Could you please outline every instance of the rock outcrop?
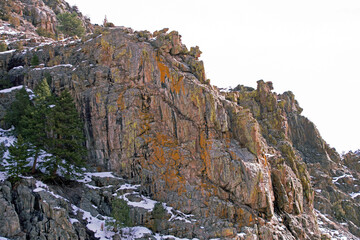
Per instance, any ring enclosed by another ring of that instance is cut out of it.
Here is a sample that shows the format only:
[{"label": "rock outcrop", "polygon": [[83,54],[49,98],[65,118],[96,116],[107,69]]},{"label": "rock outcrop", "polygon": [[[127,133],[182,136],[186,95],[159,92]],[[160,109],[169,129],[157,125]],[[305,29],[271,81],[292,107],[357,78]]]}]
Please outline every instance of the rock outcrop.
[{"label": "rock outcrop", "polygon": [[78,10],[76,6],[72,7],[66,2],[62,0],[7,0],[0,2],[0,30],[1,28],[0,36],[5,39],[9,49],[16,49],[23,50],[24,46],[32,47],[41,44],[39,43],[48,44],[54,41],[51,40],[61,33],[57,30],[58,22],[57,15],[66,12],[71,13],[75,13],[81,21],[87,33],[91,33],[95,30],[93,26],[90,22],[90,19],[82,15]]},{"label": "rock outcrop", "polygon": [[[281,142],[279,150],[269,145],[262,135],[262,126],[250,111],[234,102],[226,99],[206,81],[202,62],[198,60],[199,52],[198,48],[194,48],[189,51],[181,44],[179,35],[176,31],[168,34],[164,31],[156,34],[155,40],[150,32],[133,32],[129,29],[119,28],[110,30],[94,38],[68,46],[43,47],[41,51],[14,54],[13,59],[23,59],[17,62],[28,62],[35,53],[44,67],[35,68],[24,64],[24,83],[32,89],[44,78],[50,78],[53,91],[58,92],[66,88],[72,92],[84,120],[89,152],[89,164],[101,169],[114,171],[124,177],[141,183],[142,193],[169,204],[187,214],[192,214],[198,217],[198,223],[204,227],[204,231],[197,237],[233,237],[245,227],[258,227],[257,233],[277,237],[284,235],[292,235],[300,239],[311,239],[320,238],[313,209],[313,195],[306,167],[296,155],[290,142]],[[276,211],[289,230],[282,233],[268,226],[273,220]],[[259,93],[260,100],[269,105],[265,90]]]},{"label": "rock outcrop", "polygon": [[[190,225],[162,227],[160,231],[181,237],[205,239],[215,238],[228,239],[283,239],[317,239],[326,238],[319,229],[315,208],[334,217],[334,221],[347,221],[346,229],[359,236],[358,228],[360,224],[357,196],[352,198],[349,190],[337,185],[342,179],[347,185],[353,182],[339,174],[352,175],[352,181],[358,181],[357,173],[343,167],[344,163],[353,167],[357,160],[350,154],[342,160],[335,150],[330,148],[321,137],[314,124],[300,114],[302,110],[290,91],[279,95],[274,93],[272,83],[259,80],[257,90],[240,85],[231,91],[223,92],[212,86],[206,78],[203,62],[199,60],[201,52],[197,46],[189,50],[181,42],[181,36],[175,31],[168,33],[166,29],[152,33],[145,31],[138,32],[124,27],[102,28],[102,32],[66,43],[59,42],[23,51],[6,52],[0,55],[1,74],[11,80],[11,84],[24,84],[33,90],[42,79],[47,79],[54,93],[67,89],[71,92],[84,123],[89,166],[100,171],[112,171],[131,182],[140,184],[139,193],[165,203],[186,215],[192,215],[196,221]],[[42,220],[34,219],[34,211],[40,211],[44,216],[46,206],[42,206],[31,191],[33,184],[24,182],[10,191],[17,196],[10,199],[4,192],[0,202],[8,210],[5,216],[14,219],[14,229],[5,228],[6,234],[35,236],[43,226]],[[44,232],[55,237],[60,235],[69,236],[63,239],[90,239],[91,235],[82,227],[82,231],[62,220],[68,217],[68,206],[46,218],[53,219],[56,232]],[[45,1],[45,8],[58,9],[61,5],[51,6],[50,1]],[[109,215],[108,207],[103,207],[101,214]],[[35,55],[40,64],[30,64]],[[26,216],[20,216],[19,208],[27,212]],[[27,199],[26,204],[21,195],[26,195]],[[59,200],[61,206],[68,204]],[[15,210],[8,205],[15,204]],[[19,192],[20,185],[25,188]],[[139,224],[147,224],[140,220]]]},{"label": "rock outcrop", "polygon": [[[276,149],[280,150],[283,159],[290,168],[290,172],[283,174],[277,170],[273,170],[273,183],[276,189],[280,189],[283,193],[287,192],[289,184],[283,184],[284,187],[278,186],[279,178],[286,179],[291,182],[290,186],[297,186],[293,182],[296,177],[300,180],[304,194],[307,200],[314,199],[306,202],[311,206],[314,202],[314,207],[319,211],[332,219],[332,221],[339,221],[343,224],[334,229],[346,229],[359,237],[359,193],[359,178],[358,174],[359,164],[359,154],[350,152],[342,157],[322,139],[314,124],[306,118],[300,115],[302,110],[291,92],[286,92],[283,94],[276,94],[271,91],[273,87],[271,82],[264,83],[261,79],[256,90],[249,88],[240,85],[230,92],[225,94],[227,98],[250,110],[261,126],[262,135],[266,138],[268,144]],[[288,203],[288,198],[289,194],[278,194],[279,201],[275,201],[281,209],[285,210],[282,203]],[[273,168],[280,167],[272,164]],[[306,167],[310,170],[308,174],[306,170]],[[316,191],[312,191],[310,184]],[[297,207],[293,208],[297,211]]]}]

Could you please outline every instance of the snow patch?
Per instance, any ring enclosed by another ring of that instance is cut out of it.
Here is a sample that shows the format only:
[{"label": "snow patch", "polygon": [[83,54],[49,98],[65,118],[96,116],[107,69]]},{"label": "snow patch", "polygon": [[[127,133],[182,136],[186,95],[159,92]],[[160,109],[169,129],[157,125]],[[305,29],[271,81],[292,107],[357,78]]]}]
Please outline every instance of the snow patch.
[{"label": "snow patch", "polygon": [[352,180],[357,180],[352,176],[354,175],[349,174],[345,174],[337,177],[333,177],[333,178],[332,182],[335,183],[340,179],[347,177],[352,178]]},{"label": "snow patch", "polygon": [[89,184],[85,184],[85,186],[91,189],[102,189],[100,187],[94,186]]},{"label": "snow patch", "polygon": [[[155,239],[160,240],[164,239],[179,240],[191,240],[187,238],[178,238],[172,235],[163,235],[157,234],[153,237],[155,237]],[[193,238],[192,240],[198,240],[197,238]]]},{"label": "snow patch", "polygon": [[158,201],[152,200],[144,196],[140,195],[138,196],[142,198],[143,199],[139,202],[134,202],[130,201],[127,197],[128,195],[132,195],[130,193],[126,193],[126,194],[119,196],[119,198],[125,200],[129,206],[137,207],[145,209],[149,211],[150,213],[154,208],[154,207],[157,202]]},{"label": "snow patch", "polygon": [[0,52],[0,55],[11,53],[15,52],[17,50],[7,50],[9,51]]},{"label": "snow patch", "polygon": [[190,218],[194,216],[195,215],[191,215],[183,213],[180,211],[176,210],[172,207],[167,206],[164,202],[163,205],[163,207],[166,209],[169,214],[171,214],[171,218],[168,220],[171,221],[177,220],[184,221],[187,223],[196,222],[196,220]]},{"label": "snow patch", "polygon": [[349,194],[352,198],[356,198],[356,197],[360,196],[360,192],[356,193],[353,192]]},{"label": "snow patch", "polygon": [[[0,93],[9,93],[15,90],[19,90],[23,88],[24,87],[23,85],[19,85],[19,86],[12,87],[7,89],[0,90]],[[35,97],[34,92],[30,89],[26,87],[25,86],[26,91],[30,94],[29,96],[31,100]],[[2,129],[1,129],[0,131],[6,131]],[[21,65],[20,67],[22,67]]]},{"label": "snow patch", "polygon": [[0,172],[0,182],[2,182],[6,180],[7,178],[7,173],[5,172]]},{"label": "snow patch", "polygon": [[123,234],[122,238],[120,239],[135,239],[144,237],[149,234],[151,235],[152,233],[152,231],[145,227],[139,226],[135,226],[137,227],[132,227],[122,228]]},{"label": "snow patch", "polygon": [[[122,195],[118,196],[118,198],[125,200],[129,206],[141,208],[148,210],[150,212],[154,210],[155,204],[159,202],[154,200],[153,200],[142,195],[135,191],[136,192],[130,193],[126,193]],[[189,223],[196,222],[197,220],[191,218],[195,215],[186,214],[178,210],[176,210],[172,207],[167,206],[166,203],[162,203],[162,204],[164,208],[171,216],[169,220],[169,221],[173,221],[177,220],[182,221]],[[121,190],[129,189],[136,190],[140,187],[140,185],[124,184],[122,185],[115,191],[117,192]],[[135,196],[141,199],[140,201],[136,201],[134,202],[129,199],[130,194],[131,195]],[[118,195],[115,192],[114,196]]]},{"label": "snow patch", "polygon": [[48,185],[47,185],[44,183],[40,181],[36,180],[36,188],[32,191],[35,192],[40,192],[44,191],[50,194],[54,197],[58,199],[62,199],[66,201],[67,202],[69,202],[69,200],[59,195],[54,193],[55,192],[50,191]]},{"label": "snow patch", "polygon": [[237,236],[241,237],[245,237],[246,235],[246,233],[240,232],[242,233],[238,233]]},{"label": "snow patch", "polygon": [[276,155],[272,154],[268,154],[268,153],[264,155],[267,157],[274,157]]},{"label": "snow patch", "polygon": [[19,90],[24,87],[22,86],[24,85],[19,85],[21,86],[16,86],[11,88],[0,90],[0,93],[9,93],[15,90]]},{"label": "snow patch", "polygon": [[11,69],[15,70],[22,69],[25,67],[21,66],[18,66]]},{"label": "snow patch", "polygon": [[[92,216],[89,212],[79,208],[76,206],[72,204],[73,213],[76,215],[80,212],[82,213],[83,219],[87,221],[87,223],[86,227],[90,230],[94,232],[95,237],[100,239],[101,240],[105,240],[112,239],[112,238],[115,234],[114,232],[108,231],[107,226],[106,228],[105,221],[108,219],[112,219],[109,217],[103,216],[99,214],[95,217]],[[100,220],[103,219],[105,220]]]},{"label": "snow patch", "polygon": [[70,64],[59,64],[61,65],[57,65],[50,67],[35,68],[30,71],[49,70],[56,68],[61,67],[67,67],[71,68],[74,66]]},{"label": "snow patch", "polygon": [[69,218],[70,223],[73,224],[80,221],[78,221],[78,220],[73,218]]},{"label": "snow patch", "polygon": [[43,191],[47,191],[43,188],[36,188],[32,191],[36,193]]},{"label": "snow patch", "polygon": [[108,178],[123,179],[115,176],[114,176],[112,172],[88,172],[84,173],[84,178],[76,181],[83,183],[88,183],[92,181],[92,177]]},{"label": "snow patch", "polygon": [[123,184],[125,185],[121,185],[120,188],[119,187],[116,191],[122,190],[129,189],[137,190],[141,185]]}]

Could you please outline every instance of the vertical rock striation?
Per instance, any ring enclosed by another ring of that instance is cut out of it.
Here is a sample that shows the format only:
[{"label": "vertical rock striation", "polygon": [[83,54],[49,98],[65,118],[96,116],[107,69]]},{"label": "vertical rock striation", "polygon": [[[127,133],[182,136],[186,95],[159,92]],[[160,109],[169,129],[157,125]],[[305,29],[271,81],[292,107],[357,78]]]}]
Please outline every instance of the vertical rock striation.
[{"label": "vertical rock striation", "polygon": [[[75,44],[53,48],[44,48],[36,53],[44,64],[43,68],[33,68],[26,66],[25,84],[33,89],[42,78],[51,78],[51,86],[56,93],[66,88],[72,92],[85,123],[86,143],[89,150],[89,163],[98,169],[111,170],[125,177],[141,182],[143,193],[165,202],[184,212],[198,217],[198,225],[204,227],[203,237],[233,237],[245,227],[257,227],[258,234],[277,236],[290,233],[300,239],[312,239],[320,237],[313,211],[313,192],[310,185],[310,178],[305,165],[292,146],[285,110],[279,114],[276,110],[277,99],[270,93],[270,87],[264,83],[260,84],[255,97],[260,102],[250,110],[243,101],[232,101],[209,84],[205,77],[203,62],[198,60],[200,52],[198,48],[187,49],[180,41],[180,35],[175,31],[168,33],[164,30],[152,34],[148,32],[134,32],[130,29],[118,28],[108,30],[97,37]],[[284,101],[289,111],[300,111],[291,94],[284,94]],[[280,221],[273,216],[275,212],[288,228],[284,233],[275,230],[268,224]],[[275,146],[268,143],[270,135],[263,134],[265,130],[281,135],[284,139]],[[266,113],[266,117],[273,116],[272,122],[263,125],[258,116]],[[241,98],[239,92],[228,93]]]},{"label": "vertical rock striation", "polygon": [[[94,34],[83,39],[69,42],[57,42],[27,51],[8,52],[0,55],[0,75],[10,79],[13,84],[24,84],[33,90],[45,77],[55,94],[67,88],[72,94],[84,122],[89,166],[99,171],[106,170],[113,171],[132,182],[141,183],[140,193],[166,203],[186,214],[193,215],[196,220],[192,232],[179,231],[179,236],[205,239],[214,238],[229,239],[242,237],[238,233],[242,232],[251,239],[322,239],[316,219],[314,206],[341,221],[345,219],[351,231],[358,235],[359,221],[356,188],[347,189],[339,183],[347,179],[340,174],[351,174],[343,167],[343,163],[352,168],[357,168],[357,155],[348,155],[342,160],[335,150],[330,148],[321,137],[314,124],[301,115],[302,110],[291,92],[280,94],[274,93],[272,83],[260,80],[256,89],[240,86],[228,92],[223,92],[210,85],[205,75],[204,64],[199,59],[201,52],[198,47],[187,48],[182,42],[178,32],[165,29],[151,33],[147,31],[135,32],[127,27],[103,28],[101,34]],[[10,200],[5,196],[0,196],[0,205],[7,209],[5,217],[13,219],[14,227],[0,230],[10,236],[16,235],[20,225],[31,232],[31,226],[38,224],[27,217],[35,214],[18,214],[22,211],[40,211],[32,206],[39,201],[24,183],[11,191],[16,198]],[[70,7],[39,0],[30,2],[20,1],[16,14],[26,16],[25,11],[30,5],[42,13],[32,15],[34,24],[51,32],[54,24],[49,14],[36,20],[46,9],[55,14]],[[63,227],[57,226],[58,232],[48,234],[67,234],[69,240],[81,236],[67,223]],[[31,61],[35,55],[39,60],[39,66],[31,66]],[[22,210],[14,211],[8,207],[9,201]],[[61,223],[64,216],[68,218],[66,211],[53,224]],[[0,103],[8,101],[7,97],[0,95]],[[2,185],[1,194],[5,195],[7,188]],[[358,179],[352,171],[353,179]]]}]

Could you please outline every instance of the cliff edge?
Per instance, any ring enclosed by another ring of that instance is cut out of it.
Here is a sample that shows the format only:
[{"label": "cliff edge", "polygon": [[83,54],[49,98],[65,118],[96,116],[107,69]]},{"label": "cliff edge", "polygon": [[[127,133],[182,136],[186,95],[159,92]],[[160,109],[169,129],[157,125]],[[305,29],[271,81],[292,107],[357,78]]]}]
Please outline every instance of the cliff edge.
[{"label": "cliff edge", "polygon": [[[186,215],[191,215],[195,221],[172,233],[178,237],[205,239],[215,238],[230,239],[330,239],[331,231],[322,230],[332,224],[351,237],[349,231],[358,236],[360,223],[359,197],[354,195],[358,189],[348,186],[359,180],[357,172],[345,167],[359,164],[349,154],[342,160],[335,150],[330,148],[321,137],[314,124],[300,114],[302,110],[291,92],[280,94],[274,93],[272,83],[259,80],[257,89],[241,86],[225,92],[210,84],[205,75],[204,64],[199,59],[201,53],[198,47],[188,48],[181,43],[181,37],[177,31],[170,32],[166,29],[152,33],[121,27],[104,28],[95,34],[89,34],[81,39],[69,39],[27,48],[0,53],[0,75],[13,85],[23,84],[33,90],[43,79],[47,79],[53,92],[58,93],[65,89],[70,91],[83,120],[88,152],[88,167],[98,171],[110,171],[132,183],[139,184],[139,194],[166,203]],[[323,215],[330,221],[319,226],[319,220]],[[341,174],[351,174],[352,178],[349,183]],[[81,239],[73,231],[68,239]],[[161,233],[168,234],[171,228],[163,228]],[[40,61],[35,66],[32,60],[35,56]],[[25,183],[31,188],[35,183]],[[346,188],[339,182],[345,181]],[[6,94],[0,95],[4,99]]]}]

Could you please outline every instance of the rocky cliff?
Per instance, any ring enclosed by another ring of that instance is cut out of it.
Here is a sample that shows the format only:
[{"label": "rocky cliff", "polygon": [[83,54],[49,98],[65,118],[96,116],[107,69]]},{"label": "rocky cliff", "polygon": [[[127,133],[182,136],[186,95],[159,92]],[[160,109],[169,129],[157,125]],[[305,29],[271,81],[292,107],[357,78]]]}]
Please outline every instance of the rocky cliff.
[{"label": "rocky cliff", "polygon": [[[168,33],[167,29],[151,33],[147,31],[138,32],[125,27],[103,28],[101,33],[89,35],[80,40],[61,41],[21,51],[10,51],[0,54],[1,73],[14,85],[23,84],[32,89],[43,79],[47,79],[55,93],[67,89],[71,92],[83,120],[88,152],[88,167],[100,171],[112,171],[127,181],[138,184],[139,194],[167,204],[195,220],[189,225],[179,225],[182,229],[173,226],[160,229],[164,234],[170,233],[179,237],[206,239],[214,238],[229,239],[325,239],[329,236],[324,229],[330,224],[339,231],[352,233],[359,236],[360,221],[357,183],[356,156],[349,154],[342,158],[324,142],[313,123],[301,115],[302,110],[291,92],[276,95],[270,82],[259,81],[257,90],[240,85],[231,91],[224,92],[211,85],[206,78],[203,62],[199,60],[200,52],[198,47],[188,48],[181,43],[181,36],[175,31]],[[2,191],[7,192],[5,205],[13,205],[17,214],[26,209],[34,213],[33,204],[21,210],[17,204],[18,187],[5,184]],[[90,239],[90,233],[78,233],[70,225],[66,228],[66,239]],[[32,235],[27,224],[39,224],[19,217],[20,231],[28,237]],[[31,190],[35,189],[34,183],[24,182],[19,185]],[[319,227],[317,218],[327,218],[326,222]],[[63,207],[65,218],[69,219],[68,207]],[[52,216],[47,216],[58,224],[62,220]],[[39,62],[38,66],[31,63],[35,55]],[[110,212],[104,208],[100,214],[106,215]],[[95,205],[99,207],[102,201],[97,201]],[[73,204],[79,203],[72,199]]]}]

